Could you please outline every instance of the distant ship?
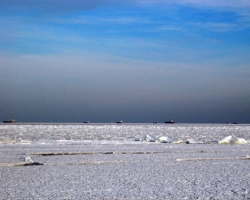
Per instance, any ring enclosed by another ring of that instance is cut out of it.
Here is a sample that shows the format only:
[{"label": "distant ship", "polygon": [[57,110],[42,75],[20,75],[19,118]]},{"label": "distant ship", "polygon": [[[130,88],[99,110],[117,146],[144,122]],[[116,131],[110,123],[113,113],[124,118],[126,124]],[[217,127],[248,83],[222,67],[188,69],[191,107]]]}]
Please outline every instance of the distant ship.
[{"label": "distant ship", "polygon": [[3,123],[15,123],[16,121],[17,120],[13,119],[9,121],[3,121]]},{"label": "distant ship", "polygon": [[82,123],[90,123],[90,121],[85,121]]},{"label": "distant ship", "polygon": [[123,121],[121,120],[117,122],[115,123],[123,123]]},{"label": "distant ship", "polygon": [[167,123],[172,124],[176,122],[173,120],[168,121],[164,122]]}]

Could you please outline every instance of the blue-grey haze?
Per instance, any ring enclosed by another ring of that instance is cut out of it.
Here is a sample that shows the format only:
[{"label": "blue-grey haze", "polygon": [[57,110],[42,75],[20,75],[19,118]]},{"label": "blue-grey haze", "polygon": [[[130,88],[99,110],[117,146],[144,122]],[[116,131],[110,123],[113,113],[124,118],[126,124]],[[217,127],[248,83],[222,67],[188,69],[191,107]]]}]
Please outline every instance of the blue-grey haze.
[{"label": "blue-grey haze", "polygon": [[177,122],[204,123],[224,123],[238,121],[242,123],[250,123],[250,37],[250,22],[249,3],[244,1],[219,1],[195,1],[189,0],[172,2],[167,0],[153,1],[96,1],[29,1],[0,1],[0,120],[5,120],[13,118],[20,122],[80,122],[88,120],[92,122],[111,122],[121,120],[125,122],[150,122],[157,121],[162,122],[173,119]]}]

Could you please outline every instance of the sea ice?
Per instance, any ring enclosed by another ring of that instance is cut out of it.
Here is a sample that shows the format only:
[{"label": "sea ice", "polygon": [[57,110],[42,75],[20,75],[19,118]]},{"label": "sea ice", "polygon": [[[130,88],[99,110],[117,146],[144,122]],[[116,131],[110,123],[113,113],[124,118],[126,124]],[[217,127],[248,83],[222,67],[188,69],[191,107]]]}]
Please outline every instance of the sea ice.
[{"label": "sea ice", "polygon": [[218,142],[220,144],[230,144],[232,140],[232,136],[228,136]]},{"label": "sea ice", "polygon": [[231,142],[233,143],[231,144],[247,144],[247,141],[243,138],[237,138]]},{"label": "sea ice", "polygon": [[247,144],[247,141],[243,138],[235,138],[235,139],[231,136],[227,136],[227,137],[223,139],[218,142],[220,144]]},{"label": "sea ice", "polygon": [[204,142],[200,141],[196,141],[192,139],[189,139],[184,143],[189,144],[204,144]]},{"label": "sea ice", "polygon": [[148,142],[156,142],[157,139],[158,138],[150,135],[146,135],[145,140]]},{"label": "sea ice", "polygon": [[[249,152],[250,142],[249,133],[250,125],[202,124],[177,124],[173,125],[157,124],[136,124],[110,125],[100,124],[95,125],[73,124],[47,124],[29,125],[23,124],[7,125],[0,125],[0,169],[1,173],[0,190],[0,199],[123,199],[229,199],[233,200],[244,199],[250,199],[249,166],[250,156]],[[234,141],[245,141],[249,144],[244,145],[218,145],[218,141],[222,143],[230,144]],[[160,140],[173,142],[164,144],[156,143]],[[178,143],[182,144],[188,141],[192,145],[173,145]],[[204,145],[197,145],[197,141],[204,141]],[[21,141],[30,141],[30,143],[21,143]],[[148,144],[144,141],[153,141]],[[18,159],[20,163],[16,163]]]},{"label": "sea ice", "polygon": [[26,157],[24,161],[27,163],[33,163],[34,162],[30,157]]},{"label": "sea ice", "polygon": [[171,140],[169,138],[165,136],[162,136],[158,138],[157,141],[161,143],[171,143]]},{"label": "sea ice", "polygon": [[184,141],[182,140],[178,140],[171,143],[175,144],[184,144]]}]

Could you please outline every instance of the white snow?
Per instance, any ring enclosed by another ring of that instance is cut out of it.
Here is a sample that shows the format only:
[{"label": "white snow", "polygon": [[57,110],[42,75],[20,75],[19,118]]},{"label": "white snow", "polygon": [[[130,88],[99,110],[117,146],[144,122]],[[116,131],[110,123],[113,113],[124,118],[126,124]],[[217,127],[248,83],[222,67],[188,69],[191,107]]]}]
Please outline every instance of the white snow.
[{"label": "white snow", "polygon": [[[65,124],[41,124],[31,125],[18,124],[14,125],[0,125],[0,170],[1,174],[0,189],[0,199],[7,199],[233,199],[250,199],[249,164],[250,144],[238,145],[218,145],[219,141],[230,142],[226,144],[239,143],[243,144],[249,140],[250,125],[177,124],[171,125],[153,124],[109,125],[105,124],[99,125]],[[21,159],[26,162],[20,164]],[[233,136],[226,139],[227,136]],[[30,163],[37,165],[28,165]]]}]

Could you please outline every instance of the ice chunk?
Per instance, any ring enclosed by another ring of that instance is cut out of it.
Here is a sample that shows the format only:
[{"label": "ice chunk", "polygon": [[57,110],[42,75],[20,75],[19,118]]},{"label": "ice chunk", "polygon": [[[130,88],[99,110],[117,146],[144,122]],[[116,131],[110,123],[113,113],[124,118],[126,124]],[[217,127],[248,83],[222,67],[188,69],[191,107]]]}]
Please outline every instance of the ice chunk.
[{"label": "ice chunk", "polygon": [[243,138],[239,138],[233,139],[233,137],[231,136],[229,136],[225,138],[224,139],[219,141],[218,143],[221,144],[247,144],[247,141]]},{"label": "ice chunk", "polygon": [[170,143],[171,142],[169,138],[168,140],[168,137],[164,136],[160,136],[162,137],[159,137],[157,141],[161,143]]},{"label": "ice chunk", "polygon": [[223,139],[218,142],[220,144],[230,144],[232,140],[232,136],[227,136],[227,137]]},{"label": "ice chunk", "polygon": [[33,163],[34,162],[30,157],[26,157],[24,161],[24,162],[29,163]]},{"label": "ice chunk", "polygon": [[148,135],[146,135],[145,140],[149,142],[156,142],[157,138],[157,137],[152,136]]},{"label": "ice chunk", "polygon": [[243,138],[237,138],[230,143],[234,144],[247,144],[247,141]]},{"label": "ice chunk", "polygon": [[24,157],[24,162],[23,163],[19,163],[14,166],[26,166],[39,165],[43,165],[43,163],[35,162],[30,158],[32,157],[26,157],[25,159]]},{"label": "ice chunk", "polygon": [[180,140],[172,142],[174,144],[184,144],[184,141],[183,140]]}]

